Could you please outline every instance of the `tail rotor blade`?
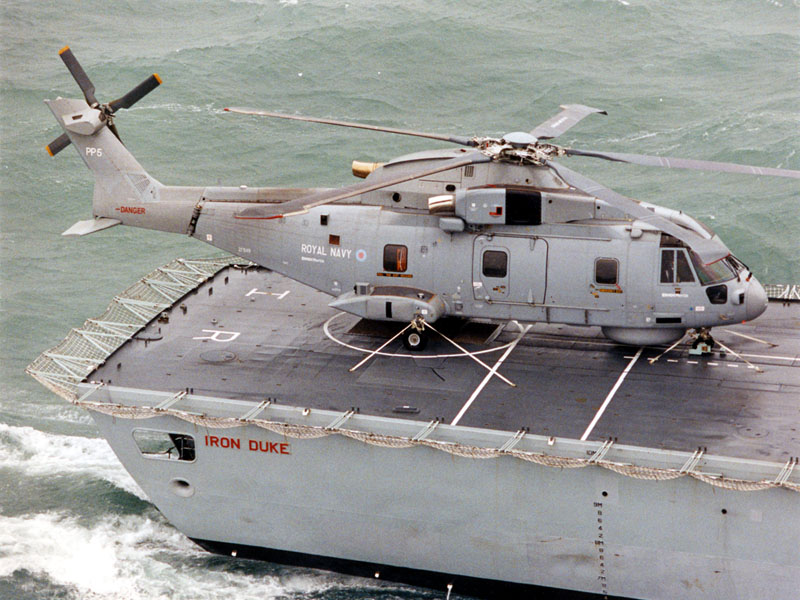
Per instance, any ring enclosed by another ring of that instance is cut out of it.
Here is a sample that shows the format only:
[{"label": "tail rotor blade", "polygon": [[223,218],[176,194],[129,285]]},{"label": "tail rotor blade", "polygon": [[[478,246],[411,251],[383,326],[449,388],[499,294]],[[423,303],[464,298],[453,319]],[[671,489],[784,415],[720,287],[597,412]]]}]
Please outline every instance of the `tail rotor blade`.
[{"label": "tail rotor blade", "polygon": [[81,89],[87,102],[91,106],[95,106],[99,104],[95,96],[95,88],[88,76],[83,69],[72,52],[68,45],[58,51],[61,58]]},{"label": "tail rotor blade", "polygon": [[129,108],[161,84],[162,80],[159,75],[154,73],[119,99],[114,100],[108,104],[112,113],[118,110]]},{"label": "tail rotor blade", "polygon": [[115,125],[111,119],[109,118],[107,122],[108,127],[115,136],[121,142],[122,142],[121,138]]},{"label": "tail rotor blade", "polygon": [[65,133],[60,136],[52,141],[46,148],[48,154],[52,157],[68,146],[71,142],[67,134]]}]

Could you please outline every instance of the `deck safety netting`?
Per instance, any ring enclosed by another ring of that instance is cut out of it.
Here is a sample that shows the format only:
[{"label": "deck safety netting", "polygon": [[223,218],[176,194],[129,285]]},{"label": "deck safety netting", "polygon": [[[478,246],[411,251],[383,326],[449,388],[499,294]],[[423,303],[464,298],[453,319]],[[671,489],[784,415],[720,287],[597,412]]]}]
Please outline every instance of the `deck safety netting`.
[{"label": "deck safety netting", "polygon": [[71,330],[67,337],[57,345],[43,353],[26,368],[26,372],[50,390],[69,401],[76,400],[77,385],[108,358],[115,351],[170,306],[224,268],[232,264],[251,265],[234,255],[219,258],[199,259],[176,259],[144,277],[113,299],[104,313],[97,318],[89,319],[80,327]]}]

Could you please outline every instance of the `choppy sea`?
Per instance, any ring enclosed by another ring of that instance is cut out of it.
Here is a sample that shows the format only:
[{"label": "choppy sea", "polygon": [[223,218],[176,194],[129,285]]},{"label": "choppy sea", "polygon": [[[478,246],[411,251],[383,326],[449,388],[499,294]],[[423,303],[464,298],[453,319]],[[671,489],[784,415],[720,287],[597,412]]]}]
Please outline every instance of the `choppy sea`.
[{"label": "choppy sea", "polygon": [[[348,168],[353,159],[381,161],[402,153],[433,147],[430,141],[290,122],[273,122],[221,112],[230,104],[443,133],[496,135],[515,130],[529,130],[569,102],[605,108],[609,116],[591,116],[558,140],[565,145],[800,169],[800,0],[577,0],[549,1],[405,0],[309,0],[37,1],[5,0],[0,7],[0,170],[0,598],[185,599],[247,598],[388,599],[437,598],[440,594],[313,571],[213,556],[197,548],[164,520],[119,464],[87,414],[70,406],[24,374],[24,367],[86,318],[100,314],[113,295],[173,257],[212,256],[214,250],[180,236],[119,228],[80,239],[59,236],[77,220],[90,218],[92,179],[71,147],[52,160],[43,149],[60,131],[42,99],[80,94],[56,52],[69,43],[105,101],[116,98],[155,70],[165,84],[116,120],[124,141],[146,168],[163,183],[188,184],[333,186],[353,182]],[[800,283],[800,188],[796,180],[653,169],[572,158],[569,165],[628,195],[687,211],[712,226],[764,283]]]}]

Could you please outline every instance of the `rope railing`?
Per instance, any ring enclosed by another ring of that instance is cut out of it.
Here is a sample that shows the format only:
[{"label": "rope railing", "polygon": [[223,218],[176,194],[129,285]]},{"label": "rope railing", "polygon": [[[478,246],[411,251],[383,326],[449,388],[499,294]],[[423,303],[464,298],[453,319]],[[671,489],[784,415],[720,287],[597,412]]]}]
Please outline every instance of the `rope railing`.
[{"label": "rope railing", "polygon": [[786,467],[776,479],[755,481],[705,473],[692,469],[642,466],[600,459],[569,457],[524,451],[515,449],[505,450],[426,438],[421,439],[347,429],[298,424],[260,419],[247,419],[232,417],[213,416],[169,408],[165,409],[79,400],[73,400],[73,404],[82,408],[99,412],[114,417],[132,419],[145,419],[167,416],[178,418],[199,427],[214,429],[231,429],[253,425],[288,438],[301,439],[312,439],[338,435],[364,443],[385,448],[400,449],[423,446],[456,456],[474,459],[487,459],[507,456],[547,467],[563,469],[593,466],[606,469],[627,477],[652,481],[663,481],[688,477],[719,488],[736,491],[756,491],[774,488],[783,488],[800,493],[800,484],[789,481]]}]

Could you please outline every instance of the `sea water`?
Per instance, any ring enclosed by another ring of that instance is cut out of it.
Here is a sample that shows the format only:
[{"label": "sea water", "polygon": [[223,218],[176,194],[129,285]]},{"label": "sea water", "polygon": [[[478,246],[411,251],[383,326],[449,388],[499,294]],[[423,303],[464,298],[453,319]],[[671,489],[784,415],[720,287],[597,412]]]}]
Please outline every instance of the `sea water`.
[{"label": "sea water", "polygon": [[[0,598],[134,599],[291,598],[347,599],[434,598],[442,594],[325,573],[210,555],[194,546],[162,518],[117,461],[86,413],[65,403],[23,373],[25,366],[90,316],[100,315],[112,296],[171,258],[215,255],[214,250],[188,238],[121,227],[80,239],[59,236],[74,221],[89,218],[93,179],[71,147],[51,159],[43,147],[62,132],[41,100],[81,94],[56,53],[69,43],[106,102],[121,95],[154,71],[165,83],[130,110],[120,112],[116,122],[124,142],[154,177],[167,184],[214,185],[334,186],[352,183],[351,160],[383,161],[404,153],[438,146],[426,140],[223,113],[224,106],[245,106],[447,134],[498,136],[510,131],[527,131],[557,112],[559,104],[580,103],[608,110],[608,117],[592,115],[556,141],[568,146],[800,169],[800,7],[796,0],[668,1],[621,0],[507,1],[215,0],[54,2],[6,0],[2,3],[0,156]],[[709,224],[764,283],[800,283],[800,187],[797,180],[644,168],[573,157],[568,165],[627,195],[686,211]]]}]

